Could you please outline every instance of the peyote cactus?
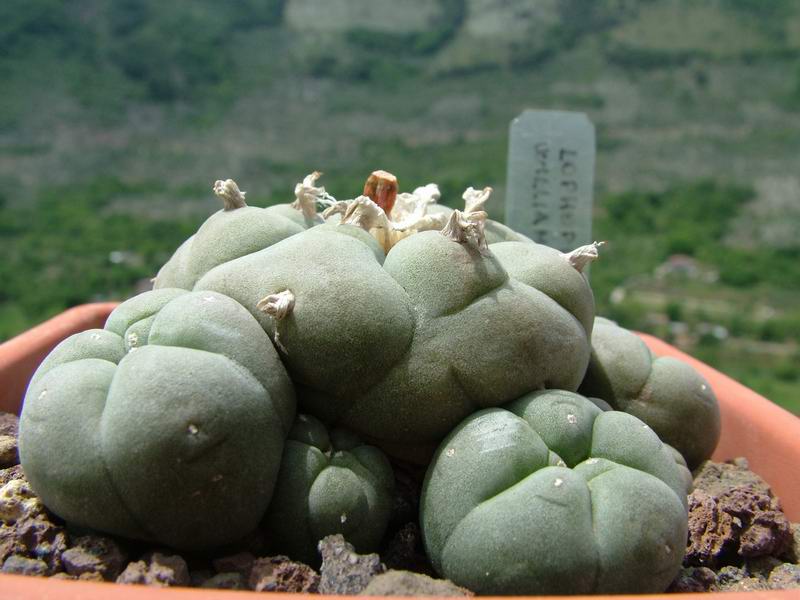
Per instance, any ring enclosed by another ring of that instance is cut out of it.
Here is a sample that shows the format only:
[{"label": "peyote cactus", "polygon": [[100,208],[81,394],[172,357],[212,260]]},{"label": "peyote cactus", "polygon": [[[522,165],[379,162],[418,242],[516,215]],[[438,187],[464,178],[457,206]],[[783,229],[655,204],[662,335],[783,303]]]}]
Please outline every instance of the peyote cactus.
[{"label": "peyote cactus", "polygon": [[[594,298],[582,270],[598,256],[598,242],[566,254],[536,243],[487,217],[484,207],[492,189],[466,190],[463,211],[438,205],[439,191],[433,183],[402,194],[393,175],[376,170],[357,199],[339,202],[316,184],[320,174],[312,173],[295,187],[295,202],[266,208],[249,207],[234,181],[218,181],[213,189],[224,203],[157,273],[154,290],[121,304],[103,328],[71,337],[55,349],[38,370],[27,393],[20,426],[20,455],[31,484],[48,507],[71,523],[191,550],[232,542],[261,525],[271,549],[315,565],[319,538],[341,532],[361,553],[377,550],[392,514],[394,475],[384,452],[429,466],[422,495],[421,524],[428,554],[437,571],[480,594],[662,592],[680,566],[686,534],[686,494],[691,484],[690,467],[712,450],[720,419],[707,385],[668,359],[655,360],[637,338],[594,317]],[[295,417],[295,393],[303,414]]]},{"label": "peyote cactus", "polygon": [[142,294],[120,305],[110,316],[104,330],[89,330],[66,339],[43,361],[27,391],[20,423],[20,460],[32,487],[50,509],[68,522],[136,539],[149,540],[179,548],[196,549],[234,541],[253,530],[267,508],[278,472],[284,439],[291,426],[295,412],[293,387],[270,341],[250,314],[233,300],[216,293],[165,289]]},{"label": "peyote cactus", "polygon": [[671,357],[655,357],[639,337],[609,320],[597,317],[592,336],[592,355],[586,376],[580,387],[581,393],[602,398],[614,408],[634,415],[652,427],[662,440],[680,451],[691,470],[710,457],[718,441],[720,433],[720,413],[714,392],[704,378],[687,363]]},{"label": "peyote cactus", "polygon": [[374,447],[362,444],[354,435],[342,430],[328,431],[320,421],[308,415],[299,415],[287,440],[274,496],[264,521],[274,550],[312,565],[318,563],[317,545],[319,540],[329,535],[340,533],[361,553],[377,551],[389,521],[393,501],[394,475],[389,461],[381,451]]},{"label": "peyote cactus", "polygon": [[[576,390],[587,366],[594,304],[591,291],[580,271],[585,261],[524,240],[488,246],[484,235],[485,211],[451,211],[443,230],[394,229],[380,205],[363,196],[354,201],[334,204],[342,220],[320,225],[294,235],[264,249],[217,266],[200,278],[194,290],[213,290],[232,297],[251,311],[273,338],[296,386],[302,410],[332,425],[349,428],[396,455],[425,460],[441,438],[464,417],[481,408],[503,404],[531,390],[553,387]],[[431,224],[422,213],[408,219],[427,229]]]},{"label": "peyote cactus", "polygon": [[687,533],[687,478],[668,447],[664,446],[651,429],[630,414],[604,411],[582,396],[556,389],[531,393],[502,408],[486,409],[470,416],[450,433],[440,446],[427,472],[421,503],[421,526],[428,555],[439,574],[480,594],[523,594],[650,593],[663,591],[680,569]]}]

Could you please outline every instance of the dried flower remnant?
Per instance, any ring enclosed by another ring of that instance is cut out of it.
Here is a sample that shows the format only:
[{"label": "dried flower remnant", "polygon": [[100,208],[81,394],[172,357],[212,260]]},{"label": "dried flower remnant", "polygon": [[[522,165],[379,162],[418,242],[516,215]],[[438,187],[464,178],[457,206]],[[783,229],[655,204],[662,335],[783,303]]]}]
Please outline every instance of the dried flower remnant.
[{"label": "dried flower remnant", "polygon": [[484,254],[489,252],[488,245],[485,237],[484,228],[484,224],[487,217],[487,213],[483,211],[466,213],[455,209],[450,216],[445,226],[441,231],[442,235],[456,242],[469,245],[477,249]]},{"label": "dried flower remnant", "polygon": [[485,210],[485,204],[493,191],[491,187],[486,187],[481,190],[476,190],[472,187],[468,187],[465,191],[462,196],[465,202],[465,207],[464,212],[468,214],[480,212]]},{"label": "dried flower remnant", "polygon": [[[441,196],[440,190],[436,184],[431,183],[417,188],[411,193],[406,192],[398,194],[392,213],[391,219],[396,230],[406,230],[416,227],[418,231],[441,228],[446,220],[446,215],[440,213],[428,214],[428,208],[437,203]],[[426,225],[430,222],[430,228]]]},{"label": "dried flower remnant", "polygon": [[589,264],[599,257],[598,249],[607,243],[603,241],[599,242],[595,241],[592,244],[581,246],[568,253],[563,254],[566,260],[577,270],[582,273],[588,264]]},{"label": "dried flower remnant", "polygon": [[269,295],[262,299],[257,303],[256,308],[270,316],[273,320],[275,324],[275,328],[274,341],[280,350],[286,353],[286,349],[280,341],[279,324],[284,319],[291,313],[295,305],[295,295],[288,289],[278,293]]},{"label": "dried flower remnant", "polygon": [[215,194],[223,201],[223,210],[228,211],[247,206],[245,199],[246,192],[240,190],[235,181],[231,179],[225,180],[218,180],[214,183],[213,190]]},{"label": "dried flower remnant", "polygon": [[314,171],[305,177],[302,182],[297,183],[294,190],[296,200],[292,203],[292,207],[301,211],[306,218],[312,219],[316,216],[317,204],[321,204],[325,206],[331,206],[337,202],[331,195],[327,193],[324,187],[315,185],[317,180],[321,177],[322,172]]}]

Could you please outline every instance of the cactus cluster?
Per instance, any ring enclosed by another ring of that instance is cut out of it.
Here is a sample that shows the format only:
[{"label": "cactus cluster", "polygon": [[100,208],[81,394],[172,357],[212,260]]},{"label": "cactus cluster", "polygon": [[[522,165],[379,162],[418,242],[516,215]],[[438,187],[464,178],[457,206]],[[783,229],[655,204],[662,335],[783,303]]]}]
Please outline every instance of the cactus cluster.
[{"label": "cactus cluster", "polygon": [[394,479],[390,457],[428,465],[419,518],[428,555],[440,574],[481,593],[661,592],[679,568],[686,532],[687,469],[710,455],[719,434],[719,413],[710,387],[687,364],[652,357],[636,336],[596,317],[592,292],[582,269],[598,255],[598,243],[565,253],[537,244],[488,217],[483,207],[492,190],[466,190],[463,211],[441,206],[435,184],[400,194],[395,177],[379,170],[368,179],[361,197],[339,202],[318,185],[316,171],[296,185],[294,202],[263,208],[247,206],[244,194],[231,179],[213,186],[223,205],[175,253],[154,278],[154,288],[119,305],[103,328],[69,337],[48,356],[31,381],[21,416],[20,458],[33,487],[51,510],[71,523],[190,550],[233,542],[260,525],[277,551],[314,564],[318,539],[341,532],[362,552],[378,549],[390,520]]}]

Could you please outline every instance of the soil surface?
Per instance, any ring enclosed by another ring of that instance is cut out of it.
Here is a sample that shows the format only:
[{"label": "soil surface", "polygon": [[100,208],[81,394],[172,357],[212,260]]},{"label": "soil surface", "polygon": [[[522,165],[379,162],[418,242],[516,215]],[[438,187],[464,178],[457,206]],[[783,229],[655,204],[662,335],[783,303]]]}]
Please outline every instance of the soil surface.
[{"label": "soil surface", "polygon": [[[155,586],[190,586],[207,588],[360,595],[471,596],[472,592],[437,577],[424,552],[417,518],[422,476],[420,469],[395,463],[396,487],[393,518],[379,554],[359,555],[341,535],[330,536],[319,542],[321,565],[316,569],[281,555],[270,555],[264,534],[258,530],[239,543],[210,554],[184,554],[70,527],[49,511],[33,493],[18,462],[16,441],[17,423],[15,415],[0,414],[0,572],[66,579],[104,581]],[[766,481],[750,471],[744,458],[725,463],[706,462],[695,472],[694,489],[689,498],[689,537],[682,570],[668,592],[735,591],[800,588],[800,524],[788,522]]]}]

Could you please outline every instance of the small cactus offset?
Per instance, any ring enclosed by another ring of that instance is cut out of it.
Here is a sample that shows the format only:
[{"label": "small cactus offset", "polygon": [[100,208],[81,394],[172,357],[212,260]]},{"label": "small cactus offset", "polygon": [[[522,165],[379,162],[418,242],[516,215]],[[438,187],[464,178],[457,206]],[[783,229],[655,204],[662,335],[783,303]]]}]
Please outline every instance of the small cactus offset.
[{"label": "small cactus offset", "polygon": [[645,593],[662,592],[680,570],[687,533],[687,472],[650,428],[629,414],[604,410],[580,395],[555,389],[531,393],[501,408],[486,409],[469,416],[442,442],[427,472],[421,500],[421,522],[426,548],[439,574],[480,594],[498,595],[515,594],[535,595]]},{"label": "small cactus offset", "polygon": [[664,442],[669,444],[682,454],[690,468],[694,469],[711,456],[720,436],[720,413],[715,395],[707,381],[687,363],[671,357],[655,357],[639,337],[609,320],[597,317],[592,336],[592,355],[587,373],[580,387],[581,393],[602,398],[617,410],[629,412],[651,426]]},{"label": "small cactus offset", "polygon": [[319,541],[329,535],[343,534],[360,554],[377,551],[391,516],[394,482],[392,467],[384,454],[376,448],[362,443],[356,436],[341,430],[329,431],[317,418],[300,414],[287,439],[274,497],[265,518],[265,527],[270,533],[275,550],[312,565],[318,564],[317,547]]}]

